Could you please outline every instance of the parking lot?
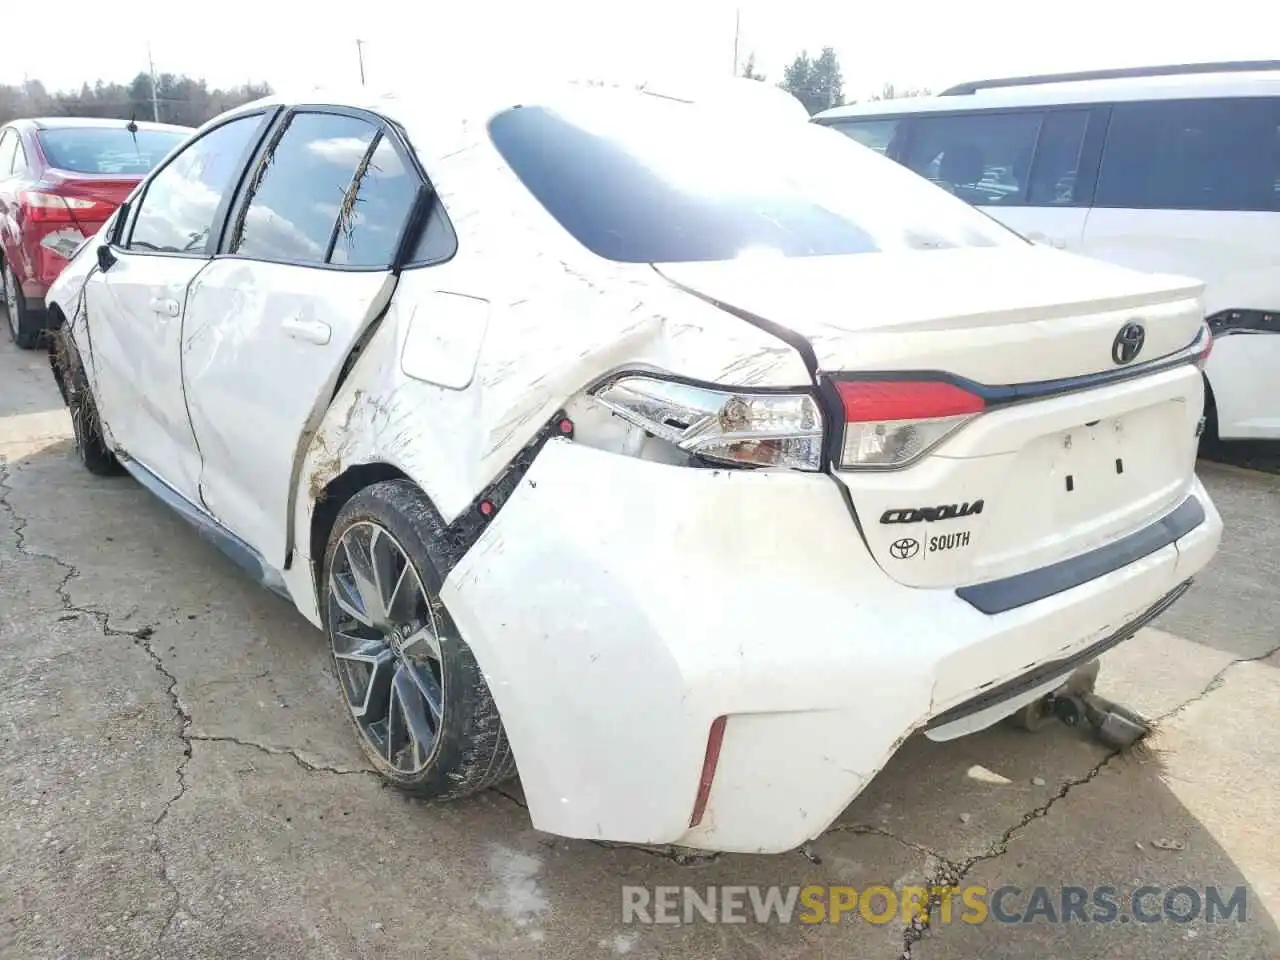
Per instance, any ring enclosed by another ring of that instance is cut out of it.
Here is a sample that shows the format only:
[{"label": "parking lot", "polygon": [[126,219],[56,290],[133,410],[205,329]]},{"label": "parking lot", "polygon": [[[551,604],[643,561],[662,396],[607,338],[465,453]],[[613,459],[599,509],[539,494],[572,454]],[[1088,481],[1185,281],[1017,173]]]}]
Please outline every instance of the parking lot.
[{"label": "parking lot", "polygon": [[[707,857],[559,839],[532,830],[515,784],[459,804],[434,806],[406,800],[368,775],[340,707],[322,636],[279,600],[258,589],[129,478],[100,480],[81,470],[43,353],[23,353],[0,343],[0,932],[0,956],[24,960],[146,957],[721,958],[951,958],[1280,957],[1280,844],[1274,839],[1280,804],[1280,474],[1205,463],[1201,471],[1228,524],[1221,554],[1180,605],[1104,660],[1100,690],[1159,721],[1156,734],[1136,751],[1117,755],[1064,726],[1033,735],[1002,726],[946,745],[913,738],[832,829],[804,850],[777,857]],[[1032,889],[1115,887],[1121,902],[1137,887],[1209,889],[1248,888],[1245,920],[1088,923],[937,920],[918,944],[900,921],[873,924],[852,912],[838,924],[624,924],[624,885],[929,885],[949,880],[985,888]]]}]

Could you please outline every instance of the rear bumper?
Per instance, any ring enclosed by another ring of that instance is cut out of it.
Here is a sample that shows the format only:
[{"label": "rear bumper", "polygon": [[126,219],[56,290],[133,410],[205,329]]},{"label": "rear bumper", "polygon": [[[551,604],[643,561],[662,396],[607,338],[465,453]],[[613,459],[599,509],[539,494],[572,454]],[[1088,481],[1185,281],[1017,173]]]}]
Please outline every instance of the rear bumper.
[{"label": "rear bumper", "polygon": [[1188,578],[1145,611],[1110,634],[1068,655],[1041,663],[1025,674],[985,690],[973,698],[935,715],[925,727],[925,733],[935,739],[947,739],[970,731],[970,727],[960,725],[979,717],[1006,715],[1019,705],[1037,697],[1047,688],[1055,688],[1073,672],[1133,636],[1174,604],[1192,585]]},{"label": "rear bumper", "polygon": [[[1188,490],[1204,507],[1204,520],[1183,536],[1106,574],[996,615],[982,613],[951,590],[907,587],[886,576],[861,543],[835,481],[827,475],[685,469],[622,457],[561,440],[547,444],[510,500],[445,582],[443,598],[485,673],[513,746],[535,828],[569,836],[747,852],[784,852],[823,832],[911,734],[934,721],[934,734],[982,728],[1055,684],[1062,671],[1104,641],[1112,643],[1204,566],[1217,548],[1222,522],[1198,480]],[[689,826],[713,721],[728,717],[708,805],[699,827]],[[1021,679],[1024,684],[985,706],[977,698]]]}]

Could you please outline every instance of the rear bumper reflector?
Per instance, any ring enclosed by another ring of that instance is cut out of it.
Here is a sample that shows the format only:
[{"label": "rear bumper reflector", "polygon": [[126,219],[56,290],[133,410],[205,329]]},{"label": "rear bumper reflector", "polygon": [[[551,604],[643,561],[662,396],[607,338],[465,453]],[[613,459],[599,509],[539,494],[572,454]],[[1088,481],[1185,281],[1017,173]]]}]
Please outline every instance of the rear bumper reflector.
[{"label": "rear bumper reflector", "polygon": [[984,711],[1002,702],[1018,696],[1055,679],[1065,679],[1075,670],[1131,637],[1166,610],[1186,592],[1192,581],[1187,579],[1141,614],[1114,632],[1073,655],[1041,664],[1027,673],[986,690],[977,696],[961,703],[932,718],[925,729],[935,729]]},{"label": "rear bumper reflector", "polygon": [[1076,587],[1128,565],[1176,541],[1203,523],[1206,517],[1204,506],[1193,494],[1171,512],[1148,526],[1112,543],[1084,554],[1031,571],[1009,577],[957,589],[956,594],[981,612],[989,615],[1001,613],[1027,605]]},{"label": "rear bumper reflector", "polygon": [[711,726],[703,765],[693,811],[690,821],[690,828],[697,827],[703,819],[715,775],[722,744],[727,718],[721,715],[714,720]]}]

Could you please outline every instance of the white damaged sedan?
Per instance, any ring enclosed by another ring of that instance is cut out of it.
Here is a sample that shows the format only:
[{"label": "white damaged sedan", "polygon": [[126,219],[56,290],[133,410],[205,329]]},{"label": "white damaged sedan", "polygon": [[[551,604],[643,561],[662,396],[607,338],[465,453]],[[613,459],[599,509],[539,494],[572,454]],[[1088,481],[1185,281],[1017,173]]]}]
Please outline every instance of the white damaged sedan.
[{"label": "white damaged sedan", "polygon": [[96,474],[124,469],[328,635],[341,699],[372,766],[391,783],[423,797],[459,798],[519,774],[535,828],[561,835],[734,851],[784,852],[823,832],[915,730],[940,740],[985,727],[1034,700],[1173,603],[1218,548],[1222,521],[1194,472],[1209,340],[1197,281],[1137,273],[1034,246],[926,181],[831,130],[802,123],[763,122],[633,90],[573,88],[474,110],[448,107],[447,95],[271,97],[211,120],[147,178],[51,289],[52,367],[72,414],[80,458]]}]

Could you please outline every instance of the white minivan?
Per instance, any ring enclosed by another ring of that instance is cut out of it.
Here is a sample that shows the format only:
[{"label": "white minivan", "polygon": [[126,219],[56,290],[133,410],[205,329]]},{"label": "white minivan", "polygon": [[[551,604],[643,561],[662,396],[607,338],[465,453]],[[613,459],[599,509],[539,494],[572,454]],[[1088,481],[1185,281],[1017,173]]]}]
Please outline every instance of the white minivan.
[{"label": "white minivan", "polygon": [[880,101],[830,109],[814,118],[887,155],[981,209],[1035,242],[1141,269],[1196,277],[1206,283],[1205,306],[1217,342],[1207,367],[1206,434],[1224,440],[1280,440],[1280,60],[1153,67],[990,80],[957,85],[936,96]]}]

